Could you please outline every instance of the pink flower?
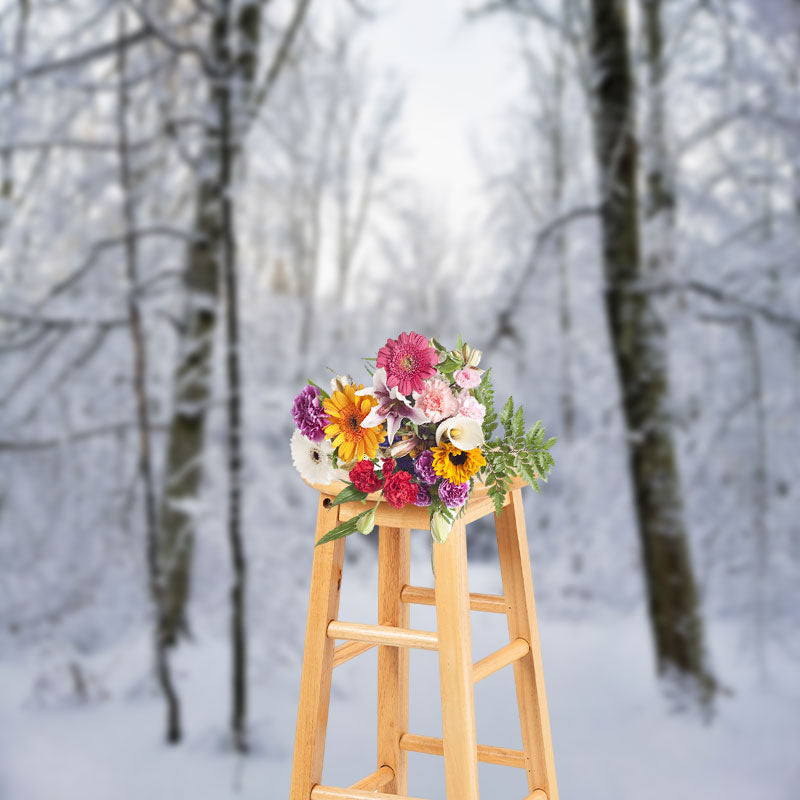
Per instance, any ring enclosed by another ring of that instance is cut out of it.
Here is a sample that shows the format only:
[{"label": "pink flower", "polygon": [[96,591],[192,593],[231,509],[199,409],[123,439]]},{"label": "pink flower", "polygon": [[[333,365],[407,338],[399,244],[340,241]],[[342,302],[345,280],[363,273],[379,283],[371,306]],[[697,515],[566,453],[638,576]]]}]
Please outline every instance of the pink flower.
[{"label": "pink flower", "polygon": [[377,399],[378,403],[362,421],[361,426],[367,428],[376,427],[385,421],[387,425],[387,433],[389,444],[391,445],[403,419],[410,419],[412,423],[421,424],[425,423],[426,419],[422,411],[410,405],[403,396],[399,394],[398,388],[388,388],[386,369],[380,368],[375,371],[373,378],[373,388],[367,388],[354,392],[359,396],[371,395]]},{"label": "pink flower", "polygon": [[456,414],[458,410],[458,403],[447,381],[439,377],[435,377],[425,382],[423,389],[416,401],[415,408],[421,409],[430,422],[439,422]]},{"label": "pink flower", "polygon": [[469,389],[477,387],[481,381],[480,372],[474,368],[467,367],[459,370],[454,373],[454,380],[458,386],[465,389]]},{"label": "pink flower", "polygon": [[463,416],[477,421],[483,423],[486,413],[486,409],[484,405],[478,402],[476,398],[467,391],[459,393],[457,400],[458,404],[458,413]]},{"label": "pink flower", "polygon": [[438,354],[425,337],[412,331],[408,333],[401,333],[396,340],[388,339],[385,345],[378,352],[376,366],[386,368],[386,385],[390,388],[397,387],[400,393],[407,396],[413,391],[422,392],[424,380],[435,375],[438,362]]}]

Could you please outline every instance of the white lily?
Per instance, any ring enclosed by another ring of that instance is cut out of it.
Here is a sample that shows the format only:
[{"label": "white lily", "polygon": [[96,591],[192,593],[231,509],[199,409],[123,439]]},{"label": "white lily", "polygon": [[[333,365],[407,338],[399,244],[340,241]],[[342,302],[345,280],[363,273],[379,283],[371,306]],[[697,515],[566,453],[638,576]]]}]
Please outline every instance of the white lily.
[{"label": "white lily", "polygon": [[440,445],[442,437],[446,434],[450,442],[457,448],[465,451],[473,449],[485,443],[481,424],[475,420],[462,415],[456,415],[440,423],[436,431],[436,444]]}]

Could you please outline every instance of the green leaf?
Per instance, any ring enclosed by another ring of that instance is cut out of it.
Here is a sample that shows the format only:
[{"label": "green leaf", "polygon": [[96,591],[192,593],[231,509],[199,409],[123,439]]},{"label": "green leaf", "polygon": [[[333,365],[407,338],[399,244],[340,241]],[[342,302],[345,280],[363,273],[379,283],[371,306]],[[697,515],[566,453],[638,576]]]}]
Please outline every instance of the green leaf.
[{"label": "green leaf", "polygon": [[482,376],[481,382],[475,390],[475,396],[478,401],[486,407],[486,414],[483,423],[483,429],[485,440],[490,440],[497,426],[497,415],[494,406],[494,392],[491,380],[491,367]]},{"label": "green leaf", "polygon": [[372,512],[372,507],[355,517],[340,524],[323,536],[317,541],[315,547],[348,535],[356,531],[359,520],[366,515]]},{"label": "green leaf", "polygon": [[367,497],[367,493],[359,490],[352,484],[348,484],[336,497],[331,504],[333,506],[339,505],[343,503],[355,501],[362,501]]},{"label": "green leaf", "polygon": [[512,423],[513,434],[515,438],[520,438],[524,437],[524,416],[523,407],[519,406],[514,415]]},{"label": "green leaf", "polygon": [[310,379],[307,379],[307,383],[315,387],[320,391],[321,395],[324,399],[327,399],[331,396],[323,388],[316,383]]}]

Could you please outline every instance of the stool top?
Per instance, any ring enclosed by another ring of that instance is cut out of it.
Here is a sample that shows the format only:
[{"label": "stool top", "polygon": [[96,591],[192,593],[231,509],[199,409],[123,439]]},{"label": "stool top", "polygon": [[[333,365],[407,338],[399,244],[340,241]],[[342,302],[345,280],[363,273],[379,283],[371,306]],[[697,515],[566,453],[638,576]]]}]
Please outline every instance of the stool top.
[{"label": "stool top", "polygon": [[[359,501],[344,503],[338,506],[339,512],[338,521],[343,522],[363,512],[367,507],[377,505],[375,521],[376,525],[424,530],[430,530],[429,508],[408,505],[400,509],[395,509],[383,498],[378,503],[379,491],[368,495],[363,503]],[[494,512],[493,503],[483,482],[475,481],[463,519],[466,524]],[[335,481],[326,485],[312,483],[304,480],[307,484],[319,492],[324,499],[334,499],[348,484],[342,481]],[[508,494],[527,485],[526,481],[520,477],[514,477]],[[509,502],[508,495],[505,504]]]}]

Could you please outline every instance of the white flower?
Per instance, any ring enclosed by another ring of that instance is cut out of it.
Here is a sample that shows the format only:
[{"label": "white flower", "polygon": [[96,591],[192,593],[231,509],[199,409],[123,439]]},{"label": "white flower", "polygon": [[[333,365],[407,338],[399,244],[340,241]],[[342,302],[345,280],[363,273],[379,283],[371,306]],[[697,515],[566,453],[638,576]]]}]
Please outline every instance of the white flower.
[{"label": "white flower", "polygon": [[310,483],[321,485],[326,485],[332,482],[335,477],[330,458],[332,447],[328,440],[324,440],[318,443],[313,442],[303,435],[300,430],[296,429],[292,436],[290,445],[293,464],[300,474],[302,478]]},{"label": "white flower", "polygon": [[473,449],[484,444],[484,438],[481,424],[477,421],[462,415],[457,415],[441,422],[436,431],[436,442],[438,446],[443,436],[447,434],[449,441],[456,447],[464,451]]}]

